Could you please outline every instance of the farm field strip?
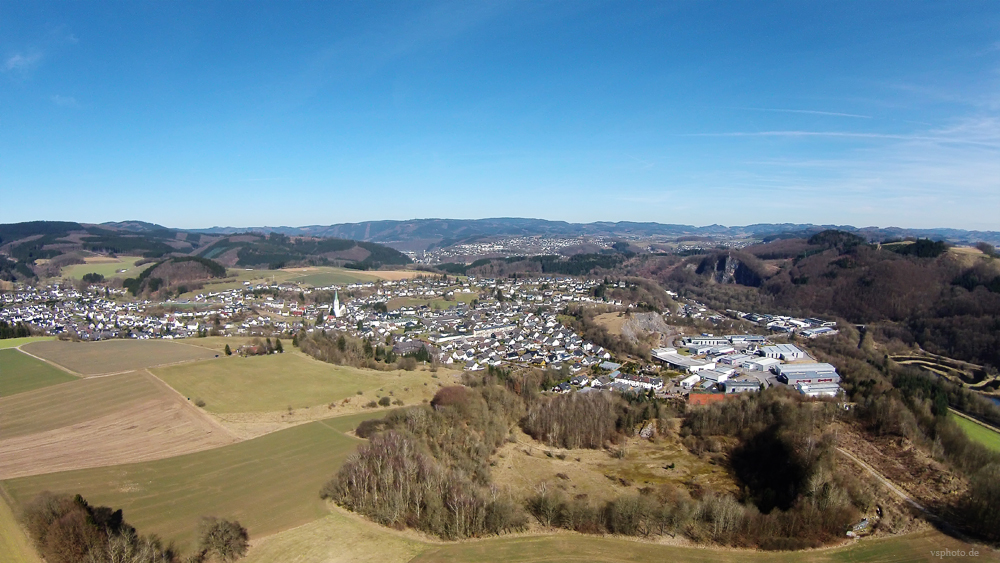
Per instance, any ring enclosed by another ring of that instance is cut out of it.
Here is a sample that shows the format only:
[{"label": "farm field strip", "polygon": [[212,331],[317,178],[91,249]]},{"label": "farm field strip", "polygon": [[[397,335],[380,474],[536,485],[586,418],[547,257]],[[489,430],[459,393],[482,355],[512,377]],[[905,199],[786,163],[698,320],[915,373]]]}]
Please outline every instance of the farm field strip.
[{"label": "farm field strip", "polygon": [[961,415],[955,415],[954,420],[971,439],[982,444],[993,451],[1000,452],[1000,434],[989,427]]},{"label": "farm field strip", "polygon": [[166,541],[175,541],[189,553],[199,517],[211,515],[238,520],[247,527],[252,537],[261,537],[317,520],[328,513],[325,504],[319,497],[319,489],[335,472],[360,441],[342,433],[353,428],[361,421],[382,414],[374,412],[330,421],[326,424],[309,423],[254,439],[210,450],[149,462],[47,474],[7,480],[3,484],[17,504],[28,502],[40,491],[80,493],[91,503],[123,508],[126,519],[144,533],[156,533]]},{"label": "farm field strip", "polygon": [[97,342],[73,342],[55,341],[35,342],[22,346],[23,351],[58,365],[74,373],[90,376],[125,372],[167,364],[213,358],[217,355],[204,348],[183,343],[166,340],[109,340]]},{"label": "farm field strip", "polygon": [[2,490],[0,490],[0,561],[7,563],[42,563],[30,542],[17,521],[13,512],[7,503]]},{"label": "farm field strip", "polygon": [[137,372],[102,378],[80,379],[62,384],[0,398],[0,426],[3,430],[4,439],[57,429],[115,413],[132,405],[156,399],[161,396],[161,392],[151,380]]},{"label": "farm field strip", "polygon": [[33,336],[32,337],[28,337],[5,339],[0,339],[0,350],[19,347],[27,343],[56,340],[54,336]]},{"label": "farm field strip", "polygon": [[33,357],[15,348],[0,349],[0,397],[9,396],[41,388],[77,380],[66,372]]},{"label": "farm field strip", "polygon": [[635,541],[611,537],[599,537],[570,533],[477,540],[434,546],[413,558],[412,563],[458,562],[473,563],[501,561],[519,563],[565,561],[621,563],[639,563],[669,561],[673,563],[750,563],[765,562],[788,563],[911,563],[939,561],[933,552],[947,549],[967,552],[974,549],[981,553],[980,557],[962,557],[970,561],[994,561],[997,555],[995,551],[982,546],[971,546],[932,529],[902,536],[863,540],[840,547],[826,549],[792,552],[759,552],[698,547],[676,546]]},{"label": "farm field strip", "polygon": [[[190,363],[151,370],[154,374],[186,397],[204,399],[206,411],[217,414],[272,412],[312,407],[355,397],[359,390],[364,394],[354,400],[374,400],[376,394],[387,395],[391,392],[395,396],[413,401],[431,397],[437,388],[423,385],[435,379],[423,371],[375,371],[335,365],[321,362],[289,348],[282,354],[244,358],[236,356],[210,361]],[[449,373],[442,370],[438,374],[440,381],[445,381]]]}]

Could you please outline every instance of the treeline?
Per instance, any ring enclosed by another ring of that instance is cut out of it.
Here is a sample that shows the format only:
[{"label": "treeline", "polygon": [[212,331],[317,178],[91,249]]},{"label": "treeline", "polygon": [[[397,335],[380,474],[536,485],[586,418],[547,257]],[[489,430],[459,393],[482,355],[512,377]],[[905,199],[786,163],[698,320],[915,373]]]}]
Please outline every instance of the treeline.
[{"label": "treeline", "polygon": [[510,435],[510,431],[523,413],[524,406],[519,397],[498,386],[484,386],[479,388],[449,387],[441,389],[430,404],[396,410],[382,420],[359,426],[358,435],[370,437],[370,441],[349,458],[334,478],[323,487],[320,495],[389,527],[413,527],[444,538],[456,539],[511,532],[523,529],[527,521],[523,510],[509,497],[490,487],[489,458]]},{"label": "treeline", "polygon": [[649,421],[671,418],[677,415],[677,409],[661,401],[651,400],[644,394],[622,395],[608,391],[562,394],[554,396],[540,396],[531,401],[526,415],[521,421],[521,427],[526,434],[547,445],[569,449],[580,448],[600,449],[620,442],[624,437]]},{"label": "treeline", "polygon": [[347,332],[331,331],[315,331],[311,334],[303,330],[293,336],[293,346],[297,346],[306,354],[321,361],[338,365],[349,365],[355,367],[382,370],[400,369],[410,371],[416,369],[418,360],[417,356],[431,360],[428,352],[408,354],[401,357],[393,352],[389,344],[373,344],[369,340],[356,337]]},{"label": "treeline", "polygon": [[831,498],[821,492],[818,498],[806,500],[802,507],[792,511],[774,511],[766,515],[751,504],[741,503],[733,495],[719,495],[709,492],[693,496],[685,490],[669,486],[643,488],[637,493],[628,493],[607,502],[593,502],[584,495],[567,498],[560,490],[545,491],[528,499],[527,506],[530,513],[543,525],[596,534],[608,533],[642,537],[668,536],[675,537],[679,534],[699,543],[713,542],[721,545],[768,550],[794,550],[818,547],[843,537],[843,531],[856,515],[855,510],[844,513],[830,508]]},{"label": "treeline", "polygon": [[231,562],[243,557],[249,548],[248,532],[237,522],[210,517],[202,519],[198,525],[198,546],[195,552],[184,558],[173,545],[164,546],[161,540],[154,535],[143,536],[132,526],[125,521],[122,511],[103,506],[92,506],[80,496],[42,492],[25,506],[21,518],[30,538],[47,563],[204,563],[212,560]]},{"label": "treeline", "polygon": [[31,336],[31,330],[29,326],[22,322],[12,325],[5,321],[0,320],[0,339],[22,338]]}]

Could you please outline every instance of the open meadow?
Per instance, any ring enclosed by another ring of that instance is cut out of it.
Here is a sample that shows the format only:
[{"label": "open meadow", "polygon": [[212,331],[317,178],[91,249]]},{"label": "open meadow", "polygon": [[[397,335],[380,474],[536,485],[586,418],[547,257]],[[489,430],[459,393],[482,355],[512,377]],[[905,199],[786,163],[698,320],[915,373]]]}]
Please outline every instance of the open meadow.
[{"label": "open meadow", "polygon": [[115,258],[105,257],[97,257],[87,258],[85,264],[75,264],[64,267],[61,272],[61,278],[80,279],[88,273],[98,273],[106,278],[125,277],[136,277],[156,262],[154,260],[136,267],[135,263],[144,258],[126,256]]},{"label": "open meadow", "polygon": [[23,353],[16,349],[0,349],[0,397],[8,396],[49,386],[76,380],[77,378],[51,365]]},{"label": "open meadow", "polygon": [[973,440],[980,443],[994,451],[1000,452],[1000,433],[982,424],[959,415],[951,417],[966,433]]},{"label": "open meadow", "polygon": [[516,495],[526,497],[532,495],[542,484],[549,489],[560,490],[568,498],[583,494],[592,500],[608,501],[630,492],[635,493],[643,487],[671,484],[681,486],[685,483],[696,482],[717,492],[736,491],[738,487],[726,466],[712,463],[691,453],[677,439],[652,441],[636,437],[630,438],[621,445],[622,456],[618,457],[603,449],[566,449],[546,446],[517,429],[513,432],[518,442],[505,443],[497,453],[492,470],[493,480],[501,489],[514,491]]},{"label": "open meadow", "polygon": [[245,357],[233,356],[211,361],[190,363],[156,369],[152,372],[186,397],[204,399],[206,410],[213,413],[242,413],[283,411],[289,408],[298,409],[343,402],[347,398],[352,403],[375,400],[382,396],[389,396],[409,404],[433,397],[438,382],[451,377],[442,369],[435,380],[427,371],[377,371],[330,364],[313,359],[291,348],[289,343],[284,353],[265,356]]},{"label": "open meadow", "polygon": [[217,355],[210,350],[188,344],[166,340],[111,340],[96,342],[74,342],[56,341],[33,342],[20,348],[25,352],[56,364],[72,372],[85,376],[118,373],[175,363],[213,358]]},{"label": "open meadow", "polygon": [[366,413],[360,415],[310,423],[224,447],[150,462],[64,472],[6,480],[2,485],[18,505],[28,502],[41,491],[80,493],[91,503],[123,508],[126,519],[144,533],[156,533],[167,541],[174,541],[190,554],[198,518],[210,515],[239,520],[249,531],[252,538],[280,532],[321,518],[329,512],[319,496],[319,489],[337,470],[360,441],[345,434],[363,420],[379,413]]},{"label": "open meadow", "polygon": [[157,459],[224,446],[235,442],[236,438],[222,426],[147,373],[129,373],[115,376],[78,380],[0,399],[0,479]]},{"label": "open meadow", "polygon": [[49,341],[57,339],[56,337],[48,336],[32,336],[30,337],[4,339],[0,339],[0,350],[19,347],[19,346],[33,342]]}]

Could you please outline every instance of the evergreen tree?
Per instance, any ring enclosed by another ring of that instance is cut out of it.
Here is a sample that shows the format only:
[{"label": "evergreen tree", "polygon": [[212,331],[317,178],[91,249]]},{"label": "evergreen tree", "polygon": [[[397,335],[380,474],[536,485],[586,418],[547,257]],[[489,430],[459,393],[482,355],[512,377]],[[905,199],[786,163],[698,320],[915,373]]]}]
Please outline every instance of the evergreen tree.
[{"label": "evergreen tree", "polygon": [[275,344],[275,351],[278,353],[283,353],[283,347],[281,342],[280,339],[276,339]]},{"label": "evergreen tree", "polygon": [[232,355],[232,351],[229,345],[230,344],[226,344],[224,352],[226,356],[230,356]]}]

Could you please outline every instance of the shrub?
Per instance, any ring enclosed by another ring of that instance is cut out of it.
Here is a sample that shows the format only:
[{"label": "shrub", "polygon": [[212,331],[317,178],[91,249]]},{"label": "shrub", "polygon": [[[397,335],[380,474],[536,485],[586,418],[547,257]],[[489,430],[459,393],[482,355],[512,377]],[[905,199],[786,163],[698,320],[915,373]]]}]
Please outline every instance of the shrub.
[{"label": "shrub", "polygon": [[386,407],[390,406],[391,402],[391,401],[390,397],[386,396],[384,396],[379,399],[378,404],[381,406]]},{"label": "shrub", "polygon": [[197,397],[194,401],[194,403],[197,407],[202,408],[206,406],[206,402],[202,399]]}]

